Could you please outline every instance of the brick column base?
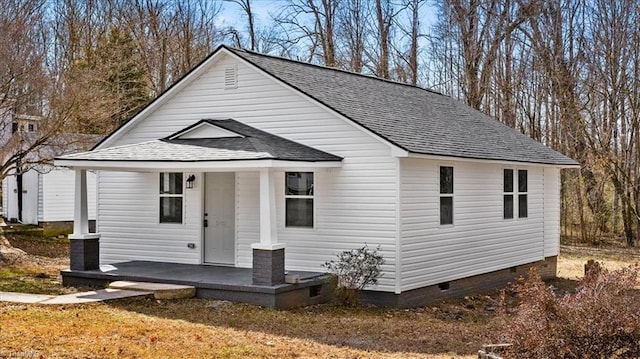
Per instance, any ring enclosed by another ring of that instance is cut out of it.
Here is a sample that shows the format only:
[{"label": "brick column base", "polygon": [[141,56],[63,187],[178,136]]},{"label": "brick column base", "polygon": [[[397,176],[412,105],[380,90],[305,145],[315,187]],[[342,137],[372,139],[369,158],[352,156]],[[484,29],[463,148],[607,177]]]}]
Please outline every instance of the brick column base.
[{"label": "brick column base", "polygon": [[73,270],[83,271],[88,270],[99,269],[99,238],[72,239],[70,241],[70,269]]},{"label": "brick column base", "polygon": [[285,279],[284,258],[284,248],[272,250],[253,249],[253,275],[252,277],[254,285],[260,285],[271,286],[284,283]]}]

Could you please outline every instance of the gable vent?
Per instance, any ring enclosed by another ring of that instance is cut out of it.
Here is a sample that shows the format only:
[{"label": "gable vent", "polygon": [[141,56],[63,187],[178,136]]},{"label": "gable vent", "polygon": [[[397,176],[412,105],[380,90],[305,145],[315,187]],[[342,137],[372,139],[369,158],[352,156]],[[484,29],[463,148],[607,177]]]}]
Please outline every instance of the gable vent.
[{"label": "gable vent", "polygon": [[224,81],[225,89],[234,89],[238,87],[237,74],[237,69],[234,65],[234,67],[226,67],[224,70]]}]

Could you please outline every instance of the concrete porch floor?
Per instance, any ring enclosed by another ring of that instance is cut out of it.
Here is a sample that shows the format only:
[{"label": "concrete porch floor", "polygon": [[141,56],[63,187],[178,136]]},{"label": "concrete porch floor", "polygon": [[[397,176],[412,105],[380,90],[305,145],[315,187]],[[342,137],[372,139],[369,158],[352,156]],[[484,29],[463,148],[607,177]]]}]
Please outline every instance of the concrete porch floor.
[{"label": "concrete porch floor", "polygon": [[323,303],[331,299],[331,289],[327,282],[328,277],[325,273],[317,272],[287,271],[287,275],[297,275],[300,279],[299,283],[293,284],[281,284],[273,286],[260,286],[252,284],[252,269],[207,265],[197,265],[143,261],[130,261],[100,266],[100,269],[83,271],[73,270],[65,270],[61,271],[64,286],[82,286],[105,287],[110,283],[116,281],[132,281],[177,284],[194,286],[196,290],[196,296],[202,298],[208,298],[231,301],[284,309]]}]

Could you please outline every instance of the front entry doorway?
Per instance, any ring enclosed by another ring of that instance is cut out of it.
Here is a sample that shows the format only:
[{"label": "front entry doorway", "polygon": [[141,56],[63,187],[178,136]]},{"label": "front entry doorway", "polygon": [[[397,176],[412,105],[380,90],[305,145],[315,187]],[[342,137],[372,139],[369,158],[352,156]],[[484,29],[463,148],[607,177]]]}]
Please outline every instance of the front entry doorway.
[{"label": "front entry doorway", "polygon": [[204,263],[221,264],[233,265],[235,261],[235,173],[231,172],[221,172],[219,173],[206,173],[205,179],[204,238]]}]

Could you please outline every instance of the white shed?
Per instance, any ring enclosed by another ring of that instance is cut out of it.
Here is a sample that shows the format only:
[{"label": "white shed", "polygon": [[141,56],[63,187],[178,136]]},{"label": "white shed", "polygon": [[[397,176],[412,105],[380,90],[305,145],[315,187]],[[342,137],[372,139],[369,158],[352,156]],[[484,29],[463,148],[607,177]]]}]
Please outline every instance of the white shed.
[{"label": "white shed", "polygon": [[[546,275],[554,275],[559,246],[560,170],[578,163],[449,97],[419,87],[222,46],[142,111],[89,152],[59,157],[55,165],[72,167],[80,179],[86,170],[98,170],[97,234],[89,233],[82,224],[87,214],[78,206],[75,217],[79,221],[73,239],[99,241],[99,263],[112,264],[135,260],[253,268],[254,279],[265,273],[270,278],[284,270],[322,271],[321,265],[342,251],[363,246],[380,247],[385,260],[382,279],[362,297],[366,301],[407,307],[443,297],[460,295],[499,284],[534,265],[540,265]],[[80,185],[75,192],[81,197],[87,192]]]},{"label": "white shed", "polygon": [[[4,217],[11,221],[17,221],[21,216],[21,223],[38,225],[43,223],[58,222],[71,222],[74,218],[74,197],[75,179],[73,170],[49,166],[45,169],[31,169],[22,175],[23,196],[22,215],[18,214],[18,198],[17,179],[15,175],[10,175],[3,179],[2,184],[3,201],[2,205]],[[88,212],[90,220],[95,220],[96,216],[96,174],[91,171],[88,175]]]}]

